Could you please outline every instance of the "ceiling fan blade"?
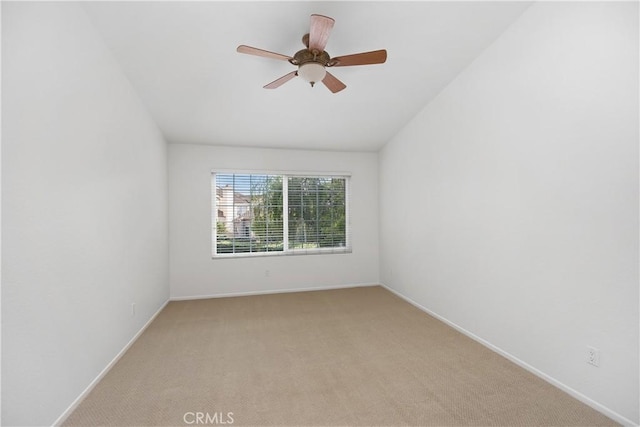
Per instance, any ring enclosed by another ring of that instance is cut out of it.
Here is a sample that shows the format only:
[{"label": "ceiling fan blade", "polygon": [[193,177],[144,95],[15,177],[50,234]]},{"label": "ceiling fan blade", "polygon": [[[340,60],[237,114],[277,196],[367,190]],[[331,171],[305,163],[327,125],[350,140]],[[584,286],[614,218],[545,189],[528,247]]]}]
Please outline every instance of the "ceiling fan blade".
[{"label": "ceiling fan blade", "polygon": [[323,52],[328,40],[331,31],[334,25],[334,19],[323,15],[311,14],[311,20],[309,38],[309,50],[316,50],[321,53]]},{"label": "ceiling fan blade", "polygon": [[337,67],[342,66],[354,66],[359,65],[380,64],[385,62],[387,58],[387,51],[383,49],[375,51],[361,53],[332,58],[328,65]]},{"label": "ceiling fan blade", "polygon": [[297,71],[293,71],[264,86],[265,89],[274,89],[279,87],[283,84],[290,80],[294,77],[297,76]]},{"label": "ceiling fan blade", "polygon": [[346,88],[346,85],[339,80],[334,76],[328,72],[326,72],[326,74],[323,80],[322,81],[323,83],[331,92],[336,93]]},{"label": "ceiling fan blade", "polygon": [[237,52],[241,53],[270,58],[288,61],[291,57],[257,48],[244,45],[241,45],[237,47]]}]

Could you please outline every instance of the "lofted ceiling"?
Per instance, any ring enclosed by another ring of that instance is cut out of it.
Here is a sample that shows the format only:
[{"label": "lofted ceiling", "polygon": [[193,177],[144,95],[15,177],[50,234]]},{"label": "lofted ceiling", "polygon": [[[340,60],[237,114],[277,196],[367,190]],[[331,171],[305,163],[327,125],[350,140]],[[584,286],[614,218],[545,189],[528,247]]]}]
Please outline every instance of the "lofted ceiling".
[{"label": "lofted ceiling", "polygon": [[[456,2],[442,1],[420,2],[344,1],[228,2],[145,1],[141,2],[89,2],[84,4],[85,10],[169,142],[238,146],[357,151],[376,151],[395,135],[400,129],[505,30],[532,2]],[[291,56],[303,47],[301,37],[309,31],[309,20],[312,13],[330,16],[336,21],[325,50],[333,57],[386,48],[389,56],[385,64],[334,68],[330,71],[348,87],[335,95],[320,83],[313,88],[300,78],[295,78],[277,89],[267,90],[262,86],[296,69],[288,62],[236,53],[236,48],[240,43]]]}]

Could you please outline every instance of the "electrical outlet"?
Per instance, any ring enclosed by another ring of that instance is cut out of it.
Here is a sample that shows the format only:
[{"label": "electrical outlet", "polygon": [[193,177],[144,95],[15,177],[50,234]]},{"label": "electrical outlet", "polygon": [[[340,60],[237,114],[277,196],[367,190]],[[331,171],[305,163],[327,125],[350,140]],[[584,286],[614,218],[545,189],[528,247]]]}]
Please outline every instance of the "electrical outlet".
[{"label": "electrical outlet", "polygon": [[587,363],[592,365],[596,367],[599,367],[600,363],[600,350],[596,348],[589,346],[587,346]]},{"label": "electrical outlet", "polygon": [[270,270],[266,269],[268,270],[265,270],[265,277],[270,277]]},{"label": "electrical outlet", "polygon": [[134,317],[136,313],[136,305],[137,304],[133,303],[131,305],[131,316]]}]

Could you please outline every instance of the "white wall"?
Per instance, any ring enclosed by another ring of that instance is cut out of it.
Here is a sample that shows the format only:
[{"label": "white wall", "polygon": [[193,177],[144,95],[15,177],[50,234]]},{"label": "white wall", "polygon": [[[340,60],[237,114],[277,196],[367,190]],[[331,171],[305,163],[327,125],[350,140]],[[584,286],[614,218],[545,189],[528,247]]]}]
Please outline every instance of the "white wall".
[{"label": "white wall", "polygon": [[[583,398],[623,420],[639,423],[638,360],[639,319],[638,272],[638,3],[576,3],[542,2],[534,5],[408,124],[380,153],[380,213],[381,281],[390,288],[581,394]],[[587,345],[601,349],[601,365],[598,369],[585,363]]]},{"label": "white wall", "polygon": [[[197,145],[169,144],[170,249],[170,275],[171,297],[178,298],[331,287],[378,283],[378,228],[377,153],[355,153],[219,147]],[[351,172],[352,254],[279,256],[225,259],[211,259],[211,171],[216,168],[225,169],[275,171]],[[269,269],[269,277],[264,273]]]},{"label": "white wall", "polygon": [[[3,239],[2,328],[2,424],[7,425],[50,425],[64,412],[168,298],[168,223],[166,143],[79,5],[68,3],[2,3],[2,235]],[[131,315],[131,302],[138,304],[136,316]]]}]

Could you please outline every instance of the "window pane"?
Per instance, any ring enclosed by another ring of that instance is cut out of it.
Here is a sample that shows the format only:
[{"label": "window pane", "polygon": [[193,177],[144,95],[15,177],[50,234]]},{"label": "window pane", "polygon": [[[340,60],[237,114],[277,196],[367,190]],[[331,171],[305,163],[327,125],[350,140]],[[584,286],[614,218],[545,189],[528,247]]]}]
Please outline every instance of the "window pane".
[{"label": "window pane", "polygon": [[269,175],[237,174],[215,174],[216,219],[215,217],[216,231],[215,253],[220,254],[283,251],[282,197],[282,176]]},{"label": "window pane", "polygon": [[294,249],[306,249],[340,247],[346,247],[346,178],[324,177],[288,177],[288,198],[289,202],[288,211],[289,216],[288,227],[289,248]]}]

